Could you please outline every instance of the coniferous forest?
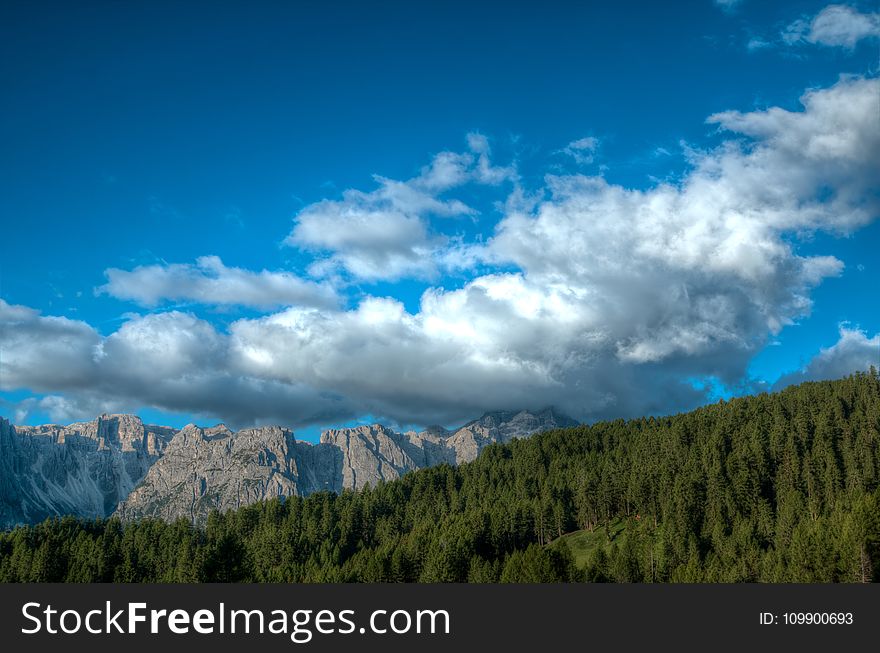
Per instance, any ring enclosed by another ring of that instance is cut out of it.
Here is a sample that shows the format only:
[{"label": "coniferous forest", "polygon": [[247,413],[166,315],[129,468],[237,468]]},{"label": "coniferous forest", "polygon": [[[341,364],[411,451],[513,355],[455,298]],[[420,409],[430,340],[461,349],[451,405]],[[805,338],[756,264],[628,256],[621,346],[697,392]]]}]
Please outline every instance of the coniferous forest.
[{"label": "coniferous forest", "polygon": [[225,514],[212,514],[203,529],[186,522],[55,519],[0,534],[0,582],[556,582],[868,582],[880,580],[880,380],[873,370],[836,381],[807,383],[776,393],[733,399],[676,416],[611,422],[554,431],[486,449],[475,462],[457,467],[441,466],[411,473],[399,480],[361,491],[268,501]]}]

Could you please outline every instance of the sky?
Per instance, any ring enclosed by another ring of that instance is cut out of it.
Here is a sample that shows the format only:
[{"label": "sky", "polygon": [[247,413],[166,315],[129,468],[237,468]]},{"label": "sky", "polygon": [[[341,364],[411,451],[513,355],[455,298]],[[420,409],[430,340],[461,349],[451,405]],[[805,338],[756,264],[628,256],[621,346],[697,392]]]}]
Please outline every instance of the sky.
[{"label": "sky", "polygon": [[677,412],[723,398],[880,366],[880,302],[876,301],[880,237],[880,17],[876,3],[722,1],[658,2],[303,2],[92,2],[6,2],[0,9],[0,140],[0,414],[20,425],[90,419],[103,412],[133,412],[154,423],[285,424],[311,440],[325,427],[375,421],[402,426],[458,425],[489,410],[556,407],[581,421]]}]

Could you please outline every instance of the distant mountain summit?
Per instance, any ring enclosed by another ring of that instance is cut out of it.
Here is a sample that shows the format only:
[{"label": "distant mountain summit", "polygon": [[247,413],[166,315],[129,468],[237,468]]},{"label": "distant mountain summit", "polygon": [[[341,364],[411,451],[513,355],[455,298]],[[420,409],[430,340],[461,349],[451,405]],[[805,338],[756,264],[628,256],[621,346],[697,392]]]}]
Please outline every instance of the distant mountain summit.
[{"label": "distant mountain summit", "polygon": [[273,497],[300,496],[323,490],[339,492],[398,478],[409,471],[443,463],[458,464],[474,460],[486,446],[578,423],[549,407],[540,411],[492,411],[452,432],[436,425],[419,432],[400,433],[378,424],[323,431],[318,445],[296,440],[292,431],[278,426],[257,427],[234,432],[223,425],[207,428],[189,425],[180,430],[145,424],[134,415],[103,415],[92,421],[68,425],[14,426],[0,417],[0,526],[39,522],[49,516],[69,514],[89,518],[117,514],[124,519],[154,517],[169,520],[181,517],[202,523],[212,509],[228,510]]}]

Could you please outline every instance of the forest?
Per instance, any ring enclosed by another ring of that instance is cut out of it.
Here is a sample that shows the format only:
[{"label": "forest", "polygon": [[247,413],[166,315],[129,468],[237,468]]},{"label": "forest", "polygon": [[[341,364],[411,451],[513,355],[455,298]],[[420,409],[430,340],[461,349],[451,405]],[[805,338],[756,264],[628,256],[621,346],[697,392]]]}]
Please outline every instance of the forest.
[{"label": "forest", "polygon": [[459,467],[441,466],[413,472],[400,479],[356,492],[322,493],[263,502],[223,514],[213,513],[203,528],[187,522],[54,519],[0,533],[0,582],[569,582],[875,582],[880,580],[880,379],[875,368],[840,380],[806,383],[775,393],[731,399],[674,416],[612,421],[548,432],[485,449],[476,461]]}]

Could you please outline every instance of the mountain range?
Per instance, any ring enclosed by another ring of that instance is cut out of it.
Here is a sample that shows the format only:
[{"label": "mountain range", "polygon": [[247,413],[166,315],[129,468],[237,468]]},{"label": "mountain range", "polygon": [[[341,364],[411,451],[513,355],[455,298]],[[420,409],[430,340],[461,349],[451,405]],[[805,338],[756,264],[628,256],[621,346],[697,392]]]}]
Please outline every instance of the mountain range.
[{"label": "mountain range", "polygon": [[66,425],[16,426],[0,417],[0,528],[38,522],[55,514],[88,518],[117,515],[126,521],[150,516],[170,521],[181,517],[202,524],[212,509],[225,511],[273,497],[304,496],[323,489],[339,493],[398,478],[409,471],[444,463],[455,465],[474,460],[484,447],[551,429],[577,425],[575,421],[549,408],[537,412],[511,411],[491,412],[452,431],[437,426],[401,433],[380,424],[325,430],[317,444],[295,439],[293,431],[279,426],[267,426],[234,431],[222,424],[205,429],[192,424],[181,429],[145,424],[136,415],[102,415],[93,420]]}]

